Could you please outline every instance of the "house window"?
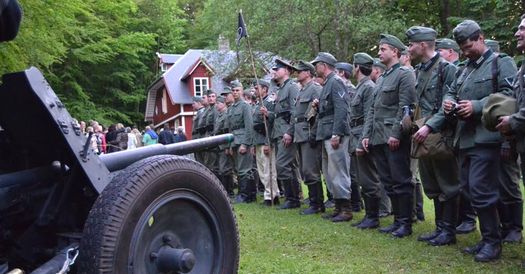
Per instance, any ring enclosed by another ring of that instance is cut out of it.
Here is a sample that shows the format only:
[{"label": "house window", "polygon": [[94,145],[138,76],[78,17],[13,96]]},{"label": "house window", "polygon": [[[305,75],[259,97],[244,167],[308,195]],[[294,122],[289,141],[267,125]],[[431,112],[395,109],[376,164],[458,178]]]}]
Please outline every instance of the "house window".
[{"label": "house window", "polygon": [[203,95],[205,91],[209,89],[209,82],[208,78],[203,77],[205,78],[194,78],[194,95],[197,96],[201,96]]},{"label": "house window", "polygon": [[169,68],[168,64],[164,63],[162,63],[161,66],[161,71],[164,72],[168,70]]}]

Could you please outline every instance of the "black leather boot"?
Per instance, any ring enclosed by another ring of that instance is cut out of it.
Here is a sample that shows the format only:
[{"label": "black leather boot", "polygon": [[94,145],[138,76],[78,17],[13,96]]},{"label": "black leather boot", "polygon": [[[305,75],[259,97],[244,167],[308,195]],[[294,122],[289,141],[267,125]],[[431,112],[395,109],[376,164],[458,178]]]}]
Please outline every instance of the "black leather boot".
[{"label": "black leather boot", "polygon": [[436,199],[433,199],[434,204],[435,218],[435,223],[436,227],[434,231],[420,235],[417,239],[418,241],[422,241],[427,242],[433,239],[438,236],[441,232],[442,231],[442,227],[443,209],[442,202],[439,201],[439,198],[434,198]]},{"label": "black leather boot", "polygon": [[399,221],[399,227],[391,233],[394,237],[401,238],[408,236],[412,234],[412,227],[413,205],[413,195],[408,195],[402,196],[397,197],[398,201],[399,213],[398,223]]},{"label": "black leather boot", "polygon": [[359,212],[361,211],[363,206],[362,204],[362,200],[360,188],[358,184],[354,182],[352,182],[351,185],[351,200],[350,198],[351,204],[351,208],[353,212]]},{"label": "black leather boot", "polygon": [[299,208],[300,206],[300,201],[298,195],[298,187],[297,183],[292,180],[284,180],[282,181],[285,192],[286,199],[285,203],[278,209],[288,209]]},{"label": "black leather boot", "polygon": [[347,222],[351,220],[352,220],[353,216],[349,199],[336,199],[336,203],[339,203],[341,209],[339,213],[330,220],[333,222]]},{"label": "black leather boot", "polygon": [[379,209],[380,199],[376,198],[366,198],[365,196],[365,208],[366,214],[364,218],[358,223],[355,226],[360,229],[371,229],[379,227]]},{"label": "black leather boot", "polygon": [[480,262],[488,262],[496,260],[500,258],[502,250],[500,228],[500,222],[498,212],[496,206],[492,206],[485,208],[477,208],[478,217],[480,221],[480,229],[482,237],[484,244],[475,256],[475,261]]},{"label": "black leather boot", "polygon": [[420,183],[417,183],[414,187],[414,212],[413,216],[415,216],[418,221],[424,221],[425,217],[423,209],[423,194],[422,187]]},{"label": "black leather boot", "polygon": [[377,229],[382,233],[390,233],[398,229],[400,225],[399,220],[399,204],[398,197],[396,196],[389,196],[391,204],[392,210],[393,216],[394,214],[394,222],[390,225],[386,227],[381,228]]},{"label": "black leather boot", "polygon": [[324,204],[325,208],[334,208],[335,206],[335,200],[334,200],[332,195],[328,189],[327,187],[327,200]]},{"label": "black leather boot", "polygon": [[322,218],[325,219],[331,219],[339,214],[341,210],[341,203],[336,200],[334,200],[334,209],[332,213],[327,212],[327,213],[321,215]]},{"label": "black leather boot", "polygon": [[234,186],[233,175],[229,174],[231,175],[225,175],[223,176],[224,180],[225,187],[226,191],[231,198],[233,198],[235,195],[234,190]]},{"label": "black leather boot", "polygon": [[238,178],[238,192],[235,201],[235,203],[247,203],[249,199],[248,200],[247,187],[247,182],[246,178],[241,178],[243,179]]},{"label": "black leather boot", "polygon": [[456,243],[456,230],[455,225],[457,222],[458,211],[459,197],[456,196],[442,203],[442,211],[441,232],[437,236],[427,242],[433,246],[440,246],[454,244]]},{"label": "black leather boot", "polygon": [[456,226],[456,234],[467,234],[472,232],[476,230],[476,214],[471,204],[470,200],[464,193],[460,194],[459,218],[460,223]]},{"label": "black leather boot", "polygon": [[247,178],[246,181],[247,202],[247,203],[256,202],[257,194],[257,186],[255,180],[252,178]]},{"label": "black leather boot", "polygon": [[517,203],[505,205],[507,213],[506,220],[501,219],[502,225],[502,231],[503,243],[522,243],[523,217],[523,203],[519,202],[521,203]]},{"label": "black leather boot", "polygon": [[322,184],[321,182],[317,182],[308,186],[309,206],[307,209],[303,210],[300,214],[304,215],[308,215],[325,212],[325,208],[323,203]]}]

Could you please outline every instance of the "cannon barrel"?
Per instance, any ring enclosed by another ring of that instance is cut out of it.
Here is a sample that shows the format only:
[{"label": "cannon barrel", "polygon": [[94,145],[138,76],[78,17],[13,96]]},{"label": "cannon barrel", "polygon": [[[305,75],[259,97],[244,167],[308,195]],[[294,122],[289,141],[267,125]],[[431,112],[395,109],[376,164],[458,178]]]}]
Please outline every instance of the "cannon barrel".
[{"label": "cannon barrel", "polygon": [[220,135],[193,140],[172,144],[165,145],[159,144],[142,147],[135,149],[122,151],[109,154],[100,155],[100,160],[104,163],[108,170],[111,172],[123,169],[135,162],[145,158],[157,155],[163,155],[167,154],[178,155],[183,155],[215,147],[219,145],[232,142],[234,138],[232,134],[224,134]]}]

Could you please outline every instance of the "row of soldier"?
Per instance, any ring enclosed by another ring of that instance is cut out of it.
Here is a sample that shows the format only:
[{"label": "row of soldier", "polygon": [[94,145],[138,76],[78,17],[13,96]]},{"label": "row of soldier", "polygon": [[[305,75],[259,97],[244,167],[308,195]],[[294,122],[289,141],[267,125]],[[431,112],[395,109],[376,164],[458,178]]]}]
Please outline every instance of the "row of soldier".
[{"label": "row of soldier", "polygon": [[[321,173],[335,201],[334,211],[321,215],[334,222],[350,221],[353,217],[350,202],[352,192],[361,191],[366,211],[365,218],[352,225],[362,229],[379,228],[379,209],[382,186],[391,200],[394,222],[378,231],[401,238],[412,234],[413,213],[415,194],[414,176],[418,173],[426,196],[433,201],[435,213],[435,230],[427,234],[420,235],[417,239],[434,246],[456,244],[456,233],[467,233],[475,230],[475,217],[479,219],[481,239],[477,244],[463,250],[482,263],[500,258],[503,242],[521,242],[523,204],[519,183],[518,154],[523,159],[525,151],[525,96],[522,90],[523,69],[518,73],[513,59],[488,47],[481,28],[473,20],[465,20],[453,29],[453,39],[436,39],[436,31],[428,27],[414,26],[406,31],[408,47],[396,36],[382,33],[379,44],[379,61],[362,52],[354,54],[352,72],[358,86],[353,87],[344,73],[336,73],[337,59],[329,53],[321,52],[312,62],[300,61],[293,64],[276,58],[272,80],[279,86],[274,96],[269,95],[270,83],[259,79],[255,86],[258,102],[252,107],[242,100],[243,86],[238,80],[219,94],[210,91],[207,101],[213,107],[202,108],[202,98],[195,98],[194,138],[230,132],[235,136],[233,144],[197,154],[195,158],[211,169],[219,178],[229,193],[233,194],[233,171],[237,174],[239,189],[236,202],[252,202],[257,199],[253,170],[254,153],[260,178],[264,186],[264,204],[279,204],[279,182],[284,189],[285,201],[281,210],[300,207],[300,177],[308,188],[309,207],[301,214],[312,214],[325,212]],[[410,157],[418,146],[422,146],[430,135],[439,133],[454,153],[436,156],[429,154],[416,161]],[[516,33],[519,51],[525,50],[525,19]],[[415,69],[399,63],[403,54],[409,55]],[[515,97],[521,109],[507,108],[510,97]],[[486,104],[491,94],[499,94],[502,101]],[[457,60],[460,50],[466,59],[462,64]],[[414,120],[423,122],[414,128]],[[292,73],[296,73],[296,82],[291,79]],[[374,74],[383,65],[384,71]],[[313,80],[322,78],[321,85]]]}]

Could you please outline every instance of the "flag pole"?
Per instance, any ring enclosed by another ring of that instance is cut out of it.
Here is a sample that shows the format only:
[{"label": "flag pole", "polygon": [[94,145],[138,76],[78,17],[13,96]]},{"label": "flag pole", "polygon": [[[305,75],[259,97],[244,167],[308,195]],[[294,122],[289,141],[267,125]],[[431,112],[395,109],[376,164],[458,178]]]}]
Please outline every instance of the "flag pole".
[{"label": "flag pole", "polygon": [[[262,115],[263,117],[263,121],[265,129],[266,137],[270,151],[269,157],[269,182],[270,186],[271,206],[274,207],[274,193],[272,177],[272,152],[273,154],[269,132],[269,128],[268,121],[266,115]],[[239,11],[239,25],[242,21],[242,26],[239,26],[239,28],[244,28],[243,32],[239,35],[245,34],[247,42],[253,73],[256,81],[256,85],[260,86],[259,81],[256,70],[254,58],[248,33],[247,32],[247,28],[244,23],[244,19],[242,15],[242,8]],[[265,108],[263,99],[261,94],[259,90],[258,94],[260,106]],[[243,37],[241,36],[239,39]],[[269,86],[268,91],[269,93]]]}]

